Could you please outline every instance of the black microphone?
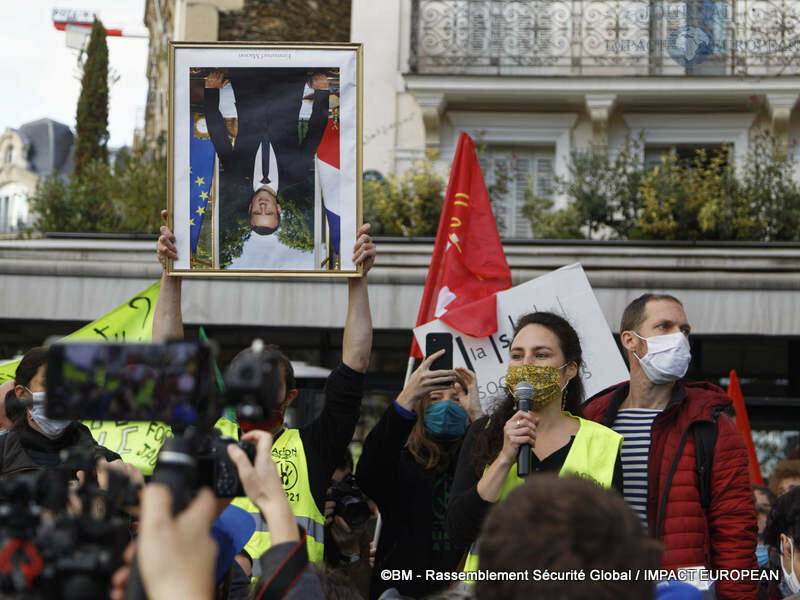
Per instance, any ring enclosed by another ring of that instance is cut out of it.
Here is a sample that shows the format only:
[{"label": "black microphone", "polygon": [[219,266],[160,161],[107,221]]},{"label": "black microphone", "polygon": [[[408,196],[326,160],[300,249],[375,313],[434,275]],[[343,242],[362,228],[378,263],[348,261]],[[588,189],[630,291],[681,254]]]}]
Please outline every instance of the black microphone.
[{"label": "black microphone", "polygon": [[[530,402],[534,396],[535,391],[532,385],[527,382],[523,381],[518,383],[514,390],[514,394],[518,402],[518,407],[520,411],[528,412],[530,409]],[[531,449],[530,444],[522,444],[519,449],[517,465],[517,475],[520,477],[530,475]]]}]

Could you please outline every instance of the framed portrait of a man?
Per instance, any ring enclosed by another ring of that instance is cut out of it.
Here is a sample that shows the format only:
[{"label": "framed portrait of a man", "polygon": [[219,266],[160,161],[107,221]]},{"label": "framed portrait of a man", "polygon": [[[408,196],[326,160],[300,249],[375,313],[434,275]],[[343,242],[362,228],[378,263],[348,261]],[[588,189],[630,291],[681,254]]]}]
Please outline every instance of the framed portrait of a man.
[{"label": "framed portrait of a man", "polygon": [[362,48],[360,44],[208,43],[175,42],[170,44],[170,112],[168,206],[178,254],[169,272],[184,275],[295,275],[358,276],[360,271],[353,265],[351,249],[361,222],[361,113]]}]

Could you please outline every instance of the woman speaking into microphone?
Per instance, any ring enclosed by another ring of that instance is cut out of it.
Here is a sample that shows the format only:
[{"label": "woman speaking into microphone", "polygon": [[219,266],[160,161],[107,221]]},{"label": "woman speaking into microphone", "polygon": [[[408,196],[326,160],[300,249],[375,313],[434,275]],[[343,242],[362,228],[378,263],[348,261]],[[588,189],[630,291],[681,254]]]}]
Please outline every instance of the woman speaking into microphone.
[{"label": "woman speaking into microphone", "polygon": [[[577,333],[564,318],[549,312],[533,312],[520,317],[515,329],[506,381],[507,394],[490,416],[476,420],[466,434],[459,457],[447,512],[447,531],[453,543],[462,547],[471,545],[464,570],[476,570],[478,566],[477,538],[485,515],[491,505],[506,498],[509,492],[524,481],[526,463],[530,464],[529,473],[554,472],[561,476],[576,474],[606,488],[613,487],[622,493],[622,470],[620,456],[622,436],[599,424],[582,419],[580,408],[584,395],[580,375],[582,351]],[[525,400],[530,402],[530,410],[519,410],[525,407]],[[523,469],[518,473],[518,461]]]}]

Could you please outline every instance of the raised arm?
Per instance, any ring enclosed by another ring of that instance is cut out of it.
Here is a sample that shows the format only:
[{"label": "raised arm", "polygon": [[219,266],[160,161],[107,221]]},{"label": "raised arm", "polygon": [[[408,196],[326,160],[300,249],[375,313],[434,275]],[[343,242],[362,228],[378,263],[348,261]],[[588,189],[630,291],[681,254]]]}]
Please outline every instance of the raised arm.
[{"label": "raised arm", "polygon": [[372,341],[372,324],[367,285],[367,274],[374,264],[376,252],[376,247],[369,235],[370,225],[365,223],[359,230],[354,250],[353,262],[357,265],[363,265],[363,276],[350,278],[348,282],[348,308],[343,338],[342,357],[342,362],[355,371],[365,374],[369,363]]},{"label": "raised arm", "polygon": [[153,320],[152,342],[161,342],[172,339],[183,339],[184,335],[181,308],[181,294],[182,278],[178,276],[168,276],[167,271],[167,259],[177,260],[178,258],[174,235],[167,225],[167,211],[163,210],[161,214],[164,224],[160,229],[161,234],[157,243],[157,252],[159,261],[162,266],[161,286],[155,309]]},{"label": "raised arm", "polygon": [[211,73],[206,77],[204,87],[204,113],[206,121],[206,125],[217,155],[224,164],[233,152],[229,139],[225,123],[219,108],[220,90],[230,82],[224,78],[223,72],[216,71]]}]

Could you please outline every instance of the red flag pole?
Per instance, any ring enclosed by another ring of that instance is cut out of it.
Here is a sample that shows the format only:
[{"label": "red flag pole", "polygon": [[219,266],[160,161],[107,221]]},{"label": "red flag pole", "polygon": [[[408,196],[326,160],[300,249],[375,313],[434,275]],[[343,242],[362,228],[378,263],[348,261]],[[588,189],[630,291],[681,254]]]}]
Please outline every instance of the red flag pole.
[{"label": "red flag pole", "polygon": [[737,375],[735,370],[730,371],[730,377],[727,394],[733,402],[736,415],[735,422],[744,439],[748,455],[749,473],[751,484],[763,485],[764,483],[753,442],[751,429],[749,419]]}]

